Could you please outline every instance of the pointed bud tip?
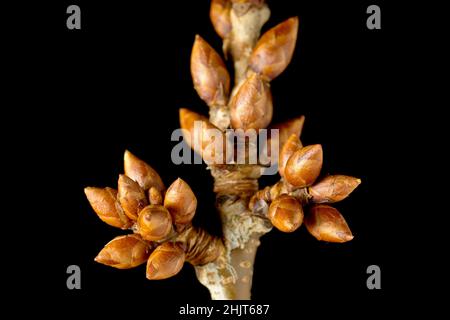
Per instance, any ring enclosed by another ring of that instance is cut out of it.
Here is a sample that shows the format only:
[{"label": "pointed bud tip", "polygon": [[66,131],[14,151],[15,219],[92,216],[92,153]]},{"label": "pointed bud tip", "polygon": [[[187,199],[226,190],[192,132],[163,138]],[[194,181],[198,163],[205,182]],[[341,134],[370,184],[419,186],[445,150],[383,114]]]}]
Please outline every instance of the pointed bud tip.
[{"label": "pointed bud tip", "polygon": [[349,176],[343,175],[329,175],[324,178],[320,181],[311,186],[308,190],[311,197],[312,203],[332,203],[341,201],[348,197],[359,185],[362,181],[360,179]]},{"label": "pointed bud tip", "polygon": [[194,46],[195,44],[196,43],[207,43],[203,37],[198,34],[196,34],[194,40]]},{"label": "pointed bud tip", "polygon": [[124,160],[126,161],[133,157],[135,157],[130,151],[126,149],[124,153]]},{"label": "pointed bud tip", "polygon": [[139,184],[142,189],[147,190],[151,187],[155,187],[160,191],[165,189],[164,185],[158,173],[148,164],[144,161],[137,157],[127,150],[124,153],[124,171],[126,176],[135,182]]},{"label": "pointed bud tip", "polygon": [[345,234],[341,234],[340,237],[345,241],[343,242],[347,242],[353,240],[354,238],[353,234],[343,233]]},{"label": "pointed bud tip", "polygon": [[284,175],[288,183],[297,188],[307,187],[313,184],[319,175],[323,164],[323,150],[321,144],[316,144],[304,147],[294,152],[287,162],[284,171]]},{"label": "pointed bud tip", "polygon": [[315,152],[323,152],[323,149],[321,144],[313,144],[315,145],[310,145],[311,150],[313,150]]},{"label": "pointed bud tip", "polygon": [[179,110],[179,114],[180,120],[182,120],[188,117],[193,117],[199,118],[203,117],[199,114],[189,109],[185,108],[180,108]]},{"label": "pointed bud tip", "polygon": [[103,250],[98,253],[98,254],[94,259],[95,262],[109,266],[111,266],[113,264],[111,260],[104,254]]},{"label": "pointed bud tip", "polygon": [[286,29],[282,31],[286,32],[291,32],[291,30],[297,32],[299,23],[299,19],[298,16],[294,16],[294,17],[289,18],[282,22],[277,26],[280,28],[286,28]]}]

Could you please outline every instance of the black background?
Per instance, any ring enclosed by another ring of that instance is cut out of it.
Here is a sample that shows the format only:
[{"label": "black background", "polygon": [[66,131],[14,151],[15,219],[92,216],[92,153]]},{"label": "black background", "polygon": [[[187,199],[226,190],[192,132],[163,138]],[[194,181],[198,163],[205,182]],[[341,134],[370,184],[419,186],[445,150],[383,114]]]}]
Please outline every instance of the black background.
[{"label": "black background", "polygon": [[[197,196],[199,204],[194,223],[220,235],[220,225],[215,212],[211,178],[204,165],[174,165],[169,156],[174,143],[170,141],[171,132],[178,127],[178,109],[182,106],[207,115],[208,109],[193,89],[189,66],[190,50],[196,33],[201,35],[220,52],[221,41],[214,31],[209,19],[209,0],[163,2],[89,1],[64,1],[45,5],[45,19],[29,20],[36,27],[26,31],[26,40],[16,38],[15,43],[25,42],[23,69],[30,71],[26,77],[13,79],[30,85],[33,89],[17,96],[18,102],[29,97],[40,103],[27,112],[27,128],[36,134],[27,140],[27,153],[33,158],[41,189],[39,213],[45,212],[45,222],[33,247],[45,248],[44,252],[34,252],[37,258],[45,260],[39,282],[48,289],[50,302],[61,298],[64,305],[84,307],[92,303],[106,313],[105,305],[124,305],[146,312],[132,305],[134,301],[151,301],[151,312],[176,315],[177,306],[189,301],[206,304],[210,293],[196,280],[193,267],[187,264],[176,277],[162,281],[146,281],[144,265],[132,270],[117,270],[95,263],[93,259],[106,242],[124,232],[100,222],[84,197],[83,188],[87,186],[115,186],[119,174],[123,172],[122,154],[126,148],[152,165],[160,174],[167,186],[179,176],[189,183]],[[386,137],[395,108],[388,101],[396,83],[392,73],[396,66],[391,57],[394,12],[384,2],[376,1],[382,10],[382,30],[367,30],[366,25],[368,1],[269,1],[271,16],[263,31],[292,16],[299,16],[300,24],[297,45],[292,62],[285,72],[271,83],[274,100],[274,123],[304,114],[307,118],[301,138],[304,144],[321,143],[324,149],[324,173],[346,174],[360,177],[363,183],[349,198],[335,205],[345,217],[355,236],[354,240],[345,244],[328,244],[317,241],[303,228],[291,235],[275,230],[264,236],[256,258],[252,295],[255,300],[274,305],[273,314],[296,314],[299,306],[344,304],[343,311],[353,313],[353,304],[373,309],[382,308],[395,297],[396,266],[392,260],[395,250],[393,226],[386,222],[393,213],[386,192],[386,177],[393,166],[387,164],[386,154],[397,142]],[[67,30],[65,10],[69,4],[80,4],[82,15],[82,30]],[[66,267],[72,264],[80,265],[82,272],[82,290],[66,289]],[[382,272],[382,290],[368,290],[366,268],[372,264],[380,265]],[[278,177],[261,178],[260,186],[274,183]]]}]

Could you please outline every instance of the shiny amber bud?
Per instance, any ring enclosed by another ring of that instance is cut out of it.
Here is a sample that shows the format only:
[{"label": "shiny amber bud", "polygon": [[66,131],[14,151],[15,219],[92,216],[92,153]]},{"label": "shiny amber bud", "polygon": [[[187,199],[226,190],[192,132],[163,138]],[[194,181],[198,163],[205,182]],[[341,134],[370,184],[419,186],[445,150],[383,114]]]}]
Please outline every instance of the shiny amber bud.
[{"label": "shiny amber bud", "polygon": [[331,175],[326,177],[320,181],[309,188],[309,193],[312,197],[312,201],[315,203],[331,203],[340,201],[346,198],[361,182],[361,180],[350,176],[340,175]]},{"label": "shiny amber bud", "polygon": [[[227,163],[226,152],[226,138],[223,132],[209,122],[207,118],[199,114],[184,108],[181,108],[179,113],[180,119],[180,126],[186,132],[183,132],[186,143],[196,152],[200,155],[207,164],[222,164]],[[222,147],[217,147],[216,139],[222,139]]]},{"label": "shiny amber bud", "polygon": [[102,188],[88,187],[84,189],[87,198],[90,204],[100,219],[109,225],[113,226],[118,228],[125,229],[129,228],[132,224],[132,222],[126,215],[123,211],[117,199],[117,191],[111,188]]},{"label": "shiny amber bud", "polygon": [[230,77],[225,65],[218,53],[200,36],[196,35],[191,55],[191,73],[193,80],[195,89],[199,95],[201,99],[205,101],[210,107],[215,106],[222,106],[227,105],[230,87]]},{"label": "shiny amber bud", "polygon": [[130,235],[120,236],[110,241],[100,252],[95,259],[96,262],[120,269],[127,269],[135,267],[145,262],[148,258],[150,254],[150,246],[146,241],[142,240],[140,236],[135,234]]},{"label": "shiny amber bud", "polygon": [[149,205],[143,209],[140,213],[137,221],[138,231],[141,236],[146,240],[152,241],[156,241],[161,240],[167,237],[170,233],[172,229],[172,219],[170,214],[167,209],[160,205]]},{"label": "shiny amber bud", "polygon": [[137,218],[139,213],[148,203],[146,195],[143,189],[139,185],[139,184],[131,179],[125,175],[120,175],[118,182],[118,199],[122,208],[127,216],[131,219],[135,221]]},{"label": "shiny amber bud", "polygon": [[149,165],[135,156],[127,150],[124,155],[124,168],[125,174],[130,178],[136,182],[146,191],[152,187],[154,187],[162,192],[165,188],[163,183],[158,173]]},{"label": "shiny amber bud", "polygon": [[153,187],[152,186],[149,190],[149,200],[150,204],[159,205],[161,205],[163,202],[163,198],[161,192],[157,189]]},{"label": "shiny amber bud", "polygon": [[245,130],[250,129],[262,129],[267,127],[271,121],[273,112],[272,97],[269,85],[256,73],[252,73],[243,83],[236,94],[232,99],[230,103],[231,123],[233,128],[237,129],[237,128]]},{"label": "shiny amber bud", "polygon": [[210,18],[214,28],[219,36],[223,39],[230,33],[232,27],[230,18],[231,2],[230,0],[212,0],[210,10]]},{"label": "shiny amber bud", "polygon": [[177,274],[182,268],[185,261],[185,252],[177,243],[166,242],[156,248],[150,256],[147,263],[146,275],[148,279],[153,280],[159,280],[169,278]]},{"label": "shiny amber bud", "polygon": [[343,243],[352,240],[353,236],[345,220],[338,210],[330,206],[321,204],[312,206],[305,218],[305,225],[308,230],[316,239],[331,242]]},{"label": "shiny amber bud", "polygon": [[297,135],[296,134],[292,134],[287,140],[284,144],[281,150],[279,155],[278,168],[279,173],[281,177],[284,177],[284,172],[286,164],[289,159],[294,153],[302,148],[302,145]]},{"label": "shiny amber bud", "polygon": [[190,222],[193,218],[196,210],[197,204],[197,200],[194,194],[189,186],[186,182],[179,178],[175,181],[174,181],[167,191],[164,200],[164,207],[168,209],[172,217],[173,221],[176,225],[184,225]]},{"label": "shiny amber bud", "polygon": [[300,204],[294,197],[284,194],[273,201],[269,207],[268,216],[270,220],[275,227],[281,231],[286,232],[292,232],[299,228],[302,224],[304,215],[303,210]]},{"label": "shiny amber bud", "polygon": [[[284,122],[275,124],[269,126],[268,131],[267,155],[270,160],[272,165],[276,164],[279,160],[279,156],[281,149],[292,134],[294,134],[298,137],[300,137],[304,122],[305,118],[304,115]],[[278,134],[276,137],[272,131],[272,129],[278,129]],[[272,155],[272,151],[275,151],[276,149],[277,153]]]},{"label": "shiny amber bud", "polygon": [[304,147],[297,151],[290,157],[285,166],[284,175],[287,182],[296,188],[300,188],[308,186],[314,183],[320,173],[323,161],[323,153],[321,145],[317,144]]},{"label": "shiny amber bud", "polygon": [[278,129],[279,131],[279,145],[281,149],[285,143],[289,138],[290,136],[294,134],[295,135],[299,138],[301,134],[304,124],[305,119],[304,115],[284,122],[275,124],[270,126],[271,129]]},{"label": "shiny amber bud", "polygon": [[254,71],[270,81],[283,72],[290,62],[292,58],[296,42],[298,30],[298,17],[293,17],[281,23],[269,30],[260,38],[253,51],[249,63],[249,67]]}]

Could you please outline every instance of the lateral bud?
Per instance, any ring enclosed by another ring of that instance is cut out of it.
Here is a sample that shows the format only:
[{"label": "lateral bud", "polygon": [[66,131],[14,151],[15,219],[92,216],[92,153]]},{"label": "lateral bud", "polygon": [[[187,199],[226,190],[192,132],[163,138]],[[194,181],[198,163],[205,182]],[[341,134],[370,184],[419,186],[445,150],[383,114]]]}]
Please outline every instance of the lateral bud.
[{"label": "lateral bud", "polygon": [[136,221],[139,213],[148,203],[146,195],[143,189],[139,185],[139,184],[125,175],[120,175],[118,182],[118,198],[121,206],[128,217],[133,220]]},{"label": "lateral bud", "polygon": [[184,251],[181,246],[175,243],[169,242],[165,242],[159,246],[153,251],[148,260],[147,265],[146,271],[146,275],[149,280],[160,280],[169,278],[177,274],[182,268],[185,261],[185,255]]},{"label": "lateral bud", "polygon": [[192,190],[186,182],[179,178],[174,181],[168,189],[165,196],[164,201],[164,207],[171,213],[172,219],[178,230],[183,226],[191,222],[195,214],[196,209],[197,205],[197,200]]},{"label": "lateral bud", "polygon": [[[272,150],[277,150],[279,155],[282,148],[290,136],[294,134],[298,137],[300,137],[304,123],[305,117],[301,116],[284,122],[275,124],[269,126],[268,131],[269,135],[267,145],[267,155],[271,161],[271,164],[275,164],[278,163],[279,157],[276,157],[276,154],[272,155]],[[272,135],[272,129],[278,129],[278,139],[274,139]]]},{"label": "lateral bud", "polygon": [[127,269],[135,267],[145,262],[148,258],[150,254],[150,244],[145,241],[144,242],[139,235],[133,234],[131,235],[119,236],[107,243],[94,260],[99,263],[119,269]]},{"label": "lateral bud", "polygon": [[278,168],[279,173],[281,177],[284,177],[284,172],[286,164],[291,156],[297,151],[301,149],[302,147],[300,140],[296,134],[292,134],[287,140],[284,144],[281,150],[279,155]]},{"label": "lateral bud", "polygon": [[120,205],[117,199],[117,190],[108,187],[104,188],[88,187],[84,189],[87,198],[90,204],[95,212],[101,220],[109,225],[119,228],[124,229],[128,229],[132,225],[132,221],[126,215]]},{"label": "lateral bud", "polygon": [[298,229],[302,224],[304,215],[303,210],[300,204],[294,197],[284,194],[273,201],[269,207],[268,216],[274,226],[281,231],[286,232],[292,232]]},{"label": "lateral bud", "polygon": [[296,42],[298,30],[298,17],[293,17],[279,24],[265,33],[259,40],[254,49],[249,61],[249,67],[254,71],[270,81],[274,79],[286,69],[292,58]]},{"label": "lateral bud", "polygon": [[142,189],[146,191],[152,187],[154,187],[162,192],[165,188],[163,183],[158,173],[149,165],[145,162],[140,159],[127,150],[124,154],[124,168],[125,174],[140,185]]},{"label": "lateral bud", "polygon": [[[196,152],[201,155],[202,159],[208,164],[223,164],[227,163],[226,148],[226,138],[224,133],[215,126],[209,122],[207,118],[199,114],[181,107],[179,115],[181,128],[186,131],[183,132],[186,143]],[[215,139],[220,139],[219,143]]]},{"label": "lateral bud", "polygon": [[307,229],[316,239],[331,242],[341,243],[349,241],[353,239],[353,236],[344,218],[337,209],[327,205],[320,204],[312,206],[305,218],[305,225]]},{"label": "lateral bud", "polygon": [[289,137],[294,134],[299,138],[301,135],[302,130],[304,125],[305,118],[302,114],[302,116],[297,117],[284,122],[275,124],[270,127],[272,129],[279,129],[279,146],[282,147]]},{"label": "lateral bud", "polygon": [[218,35],[223,39],[227,37],[230,32],[232,27],[230,18],[231,2],[230,0],[212,0],[210,10],[210,18],[214,28]]},{"label": "lateral bud", "polygon": [[172,229],[172,219],[170,214],[167,209],[160,205],[149,205],[143,209],[140,213],[137,221],[138,231],[141,236],[146,240],[153,241],[158,241],[163,239],[167,237],[170,233]]},{"label": "lateral bud", "polygon": [[149,203],[155,205],[162,205],[163,201],[163,198],[161,192],[157,189],[153,187],[152,186],[149,190]]},{"label": "lateral bud", "polygon": [[236,94],[232,99],[230,103],[231,121],[232,128],[245,130],[250,129],[262,129],[267,127],[272,119],[273,111],[272,97],[269,84],[262,79],[257,73],[251,73],[241,86]]},{"label": "lateral bud", "polygon": [[309,188],[309,193],[312,197],[312,202],[317,203],[332,203],[340,201],[344,199],[361,183],[360,179],[349,176],[341,175],[331,175],[326,177],[320,181]]},{"label": "lateral bud", "polygon": [[191,55],[191,73],[194,84],[194,87],[201,99],[205,101],[210,107],[225,106],[228,101],[230,86],[230,78],[224,62],[219,55],[203,38],[198,35],[196,35]]},{"label": "lateral bud", "polygon": [[323,155],[322,146],[318,144],[304,147],[296,151],[289,159],[286,164],[284,171],[284,177],[288,183],[297,188],[301,188],[309,186],[313,184],[319,175],[320,173],[323,161]]}]

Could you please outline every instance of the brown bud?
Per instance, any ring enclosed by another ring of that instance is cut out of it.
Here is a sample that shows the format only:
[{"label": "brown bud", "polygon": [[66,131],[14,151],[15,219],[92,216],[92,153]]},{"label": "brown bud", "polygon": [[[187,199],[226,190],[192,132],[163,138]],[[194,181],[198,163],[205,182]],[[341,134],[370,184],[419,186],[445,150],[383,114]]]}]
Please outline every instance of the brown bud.
[{"label": "brown bud", "polygon": [[173,221],[176,225],[185,225],[191,221],[195,213],[197,205],[197,200],[194,194],[189,186],[186,182],[179,178],[172,183],[172,184],[168,189],[166,193],[164,201],[164,205],[169,211],[172,217]]},{"label": "brown bud", "polygon": [[[274,154],[272,157],[272,151],[277,150],[279,155],[283,146],[290,136],[294,134],[299,138],[303,127],[305,117],[301,116],[287,121],[269,126],[268,137],[267,149],[267,154],[272,164],[278,163],[279,157]],[[273,134],[272,129],[278,129],[278,135],[277,137]]]},{"label": "brown bud", "polygon": [[300,188],[308,186],[314,183],[318,176],[319,176],[323,161],[323,155],[322,146],[318,144],[304,147],[297,151],[290,157],[285,166],[284,175],[287,182],[296,188]]},{"label": "brown bud", "polygon": [[146,191],[151,187],[155,187],[157,189],[162,192],[165,188],[163,183],[158,173],[149,165],[135,156],[127,150],[124,155],[124,170],[126,175],[130,178],[135,181]]},{"label": "brown bud", "polygon": [[169,242],[166,242],[156,248],[150,256],[147,263],[147,270],[146,275],[148,279],[153,280],[157,280],[166,279],[171,277],[175,275],[182,269],[185,259],[185,254],[182,248],[177,244]]},{"label": "brown bud", "polygon": [[101,220],[110,225],[122,229],[126,229],[130,227],[132,223],[128,217],[126,216],[117,200],[117,191],[111,188],[102,188],[88,187],[84,189],[84,190],[88,200],[90,203],[93,209]]},{"label": "brown bud", "polygon": [[303,221],[304,214],[302,208],[300,204],[294,197],[284,194],[283,194],[272,202],[269,208],[268,216],[274,226],[281,231],[286,232],[292,232],[299,228]]},{"label": "brown bud", "polygon": [[168,236],[172,228],[172,219],[168,210],[160,205],[149,205],[142,210],[139,214],[137,222],[139,234],[146,240],[152,241],[156,241],[161,240]]},{"label": "brown bud", "polygon": [[149,191],[149,200],[150,204],[157,205],[161,205],[163,201],[163,198],[161,192],[157,189],[153,187],[151,187]]},{"label": "brown bud", "polygon": [[[180,127],[186,131],[183,132],[186,143],[196,152],[201,155],[204,161],[208,164],[222,164],[227,163],[226,154],[226,138],[223,132],[221,131],[215,126],[209,122],[207,118],[199,114],[184,108],[180,108]],[[221,139],[222,146],[216,144],[216,139]]]},{"label": "brown bud", "polygon": [[210,10],[210,18],[215,29],[219,36],[223,39],[228,35],[232,27],[230,18],[231,0],[212,0]]},{"label": "brown bud", "polygon": [[278,167],[279,173],[281,177],[284,177],[284,172],[286,164],[290,157],[297,151],[302,148],[302,145],[297,135],[296,134],[292,134],[284,144],[280,152],[279,156]]},{"label": "brown bud", "polygon": [[249,67],[255,72],[261,75],[270,81],[283,72],[290,62],[293,55],[297,37],[298,27],[298,17],[293,17],[281,23],[269,30],[260,38],[253,51],[249,61]]},{"label": "brown bud", "polygon": [[224,106],[227,104],[230,87],[230,78],[225,65],[218,53],[201,37],[197,35],[192,49],[191,60],[191,73],[195,88],[201,99],[205,101],[210,107],[217,106]]},{"label": "brown bud", "polygon": [[305,225],[308,230],[316,239],[331,242],[336,242],[341,243],[349,241],[353,239],[353,236],[345,220],[338,210],[328,205],[313,205],[310,209],[305,218]]},{"label": "brown bud", "polygon": [[118,182],[118,199],[122,208],[127,216],[131,219],[135,221],[137,218],[139,213],[148,203],[144,190],[140,187],[138,183],[134,181],[125,175],[120,175]]},{"label": "brown bud", "polygon": [[340,201],[346,198],[361,182],[361,180],[353,177],[342,175],[331,175],[326,177],[314,185],[309,188],[309,193],[312,197],[312,201],[315,203],[331,203]]},{"label": "brown bud", "polygon": [[148,258],[150,254],[150,246],[146,241],[142,240],[140,236],[135,234],[130,235],[120,236],[110,241],[100,252],[95,259],[96,262],[120,269],[126,269],[135,267],[145,262]]},{"label": "brown bud", "polygon": [[270,90],[270,86],[258,75],[253,72],[243,83],[236,94],[232,99],[230,103],[231,123],[233,128],[240,128],[245,130],[250,129],[259,129],[266,128],[271,121],[273,112],[272,97]]},{"label": "brown bud", "polygon": [[290,136],[294,134],[298,137],[300,137],[304,125],[305,117],[301,116],[284,122],[272,125],[270,128],[273,129],[278,129],[279,131],[279,145],[281,149],[285,143],[289,138]]}]

